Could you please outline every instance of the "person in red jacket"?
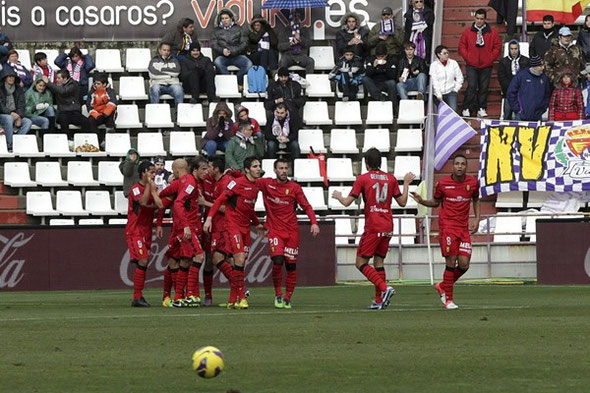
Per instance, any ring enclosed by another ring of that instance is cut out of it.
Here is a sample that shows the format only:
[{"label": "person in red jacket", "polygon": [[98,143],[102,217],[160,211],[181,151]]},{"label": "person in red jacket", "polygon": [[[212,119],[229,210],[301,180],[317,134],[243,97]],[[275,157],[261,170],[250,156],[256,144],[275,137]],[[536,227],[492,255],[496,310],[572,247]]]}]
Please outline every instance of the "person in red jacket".
[{"label": "person in red jacket", "polygon": [[466,62],[466,70],[468,86],[465,92],[463,104],[463,116],[469,116],[477,114],[480,117],[486,117],[488,90],[493,64],[500,56],[502,44],[497,31],[486,23],[487,12],[483,9],[478,9],[475,13],[475,22],[470,26],[466,27],[461,36],[458,49],[460,54]]},{"label": "person in red jacket", "polygon": [[549,105],[548,121],[569,121],[585,119],[585,107],[582,92],[577,85],[577,79],[574,74],[570,69],[566,69],[562,74],[560,81],[556,85],[551,97]]}]

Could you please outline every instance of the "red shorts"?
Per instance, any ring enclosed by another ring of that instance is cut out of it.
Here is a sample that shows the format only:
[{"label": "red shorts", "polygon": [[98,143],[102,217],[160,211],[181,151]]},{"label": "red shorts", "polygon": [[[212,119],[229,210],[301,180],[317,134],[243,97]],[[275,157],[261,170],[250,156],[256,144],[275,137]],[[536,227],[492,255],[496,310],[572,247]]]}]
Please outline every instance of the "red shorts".
[{"label": "red shorts", "polygon": [[392,236],[385,236],[381,233],[371,232],[364,232],[361,237],[357,250],[357,257],[370,258],[374,256],[378,256],[384,258],[387,254],[389,247],[389,242]]},{"label": "red shorts", "polygon": [[136,261],[149,258],[149,252],[151,245],[151,237],[147,240],[145,236],[135,236],[131,235],[126,237],[126,240],[129,251],[129,256],[131,261]]},{"label": "red shorts", "polygon": [[212,232],[210,236],[211,241],[210,244],[211,248],[211,252],[218,252],[227,255],[229,252],[227,245],[229,240],[228,235],[226,231],[220,232]]},{"label": "red shorts", "polygon": [[470,257],[472,253],[472,248],[469,230],[466,228],[446,228],[440,229],[439,238],[439,242],[441,246],[441,252],[443,257],[460,255]]},{"label": "red shorts", "polygon": [[297,259],[298,253],[298,232],[291,234],[287,234],[273,231],[269,231],[268,236],[268,242],[270,250],[270,257],[279,256],[284,256],[288,263],[295,263]]},{"label": "red shorts", "polygon": [[179,231],[175,233],[173,237],[171,237],[169,246],[170,248],[170,254],[173,258],[178,259],[182,258],[185,259],[192,259],[196,255],[202,254],[203,252],[200,241],[196,233],[193,229],[191,232],[191,238],[188,240],[184,240],[184,231]]},{"label": "red shorts", "polygon": [[232,228],[226,232],[227,234],[227,240],[226,246],[230,254],[233,255],[240,253],[245,253],[247,256],[251,242],[251,238],[250,229],[240,228]]}]

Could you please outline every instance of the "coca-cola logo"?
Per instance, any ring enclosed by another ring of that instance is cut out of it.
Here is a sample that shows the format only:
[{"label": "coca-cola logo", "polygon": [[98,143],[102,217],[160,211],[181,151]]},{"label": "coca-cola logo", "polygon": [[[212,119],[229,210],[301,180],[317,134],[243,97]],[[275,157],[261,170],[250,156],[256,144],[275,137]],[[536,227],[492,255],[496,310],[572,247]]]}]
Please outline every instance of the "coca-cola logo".
[{"label": "coca-cola logo", "polygon": [[[265,251],[266,237],[258,237],[255,232],[250,232],[253,240],[249,250],[249,255],[246,264],[246,282],[251,284],[258,283],[263,283],[270,277],[272,270],[272,262],[269,256]],[[147,276],[152,278],[145,279],[147,283],[163,281],[163,273],[167,266],[168,261],[165,256],[168,246],[166,245],[160,248],[154,233],[152,236],[152,243],[150,251],[151,258],[148,262],[148,271],[150,272]],[[129,251],[127,249],[121,259],[119,271],[121,281],[129,287],[133,287],[133,269],[130,269]],[[226,277],[215,268],[214,279],[218,280],[222,283],[227,283]],[[203,269],[200,270],[202,275]],[[155,271],[155,278],[153,273]]]},{"label": "coca-cola logo", "polygon": [[34,236],[33,234],[25,238],[25,234],[21,232],[10,238],[0,235],[0,243],[4,246],[0,252],[0,289],[5,288],[15,288],[22,279],[24,277],[23,268],[26,261],[23,259],[13,259],[19,248],[27,244]]}]

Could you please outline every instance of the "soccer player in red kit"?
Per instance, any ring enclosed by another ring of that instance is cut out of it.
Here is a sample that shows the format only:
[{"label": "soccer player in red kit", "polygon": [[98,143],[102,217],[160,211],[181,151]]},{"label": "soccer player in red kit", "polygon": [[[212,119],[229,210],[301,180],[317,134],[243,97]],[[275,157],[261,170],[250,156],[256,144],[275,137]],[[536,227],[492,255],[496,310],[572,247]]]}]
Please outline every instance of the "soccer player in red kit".
[{"label": "soccer player in red kit", "polygon": [[261,175],[261,160],[256,157],[249,157],[244,160],[244,167],[245,175],[229,182],[226,189],[216,200],[209,212],[203,228],[207,232],[211,232],[212,219],[223,204],[226,204],[225,218],[227,231],[226,245],[234,259],[234,265],[227,308],[235,308],[248,309],[248,304],[245,295],[245,278],[244,271],[245,263],[251,242],[250,231],[251,221],[255,225],[258,233],[262,235],[264,231],[257,218],[254,209],[255,204],[259,190],[256,181]]},{"label": "soccer player in red kit", "polygon": [[162,203],[157,193],[157,188],[154,182],[155,174],[155,168],[154,164],[148,161],[144,161],[139,164],[138,169],[140,180],[130,188],[128,200],[128,220],[125,231],[127,244],[130,256],[130,261],[137,264],[133,276],[134,287],[133,300],[131,305],[134,307],[148,307],[150,306],[143,296],[143,290],[145,282],[145,278],[151,243],[153,219],[155,210],[162,207]]},{"label": "soccer player in red kit", "polygon": [[[212,286],[214,270],[213,269],[211,243],[212,241],[210,233],[202,233],[201,241],[205,253],[205,257],[203,271],[203,283],[205,295],[205,298],[202,304],[204,306],[212,306]],[[216,181],[212,172],[210,163],[208,163],[208,171],[204,178],[198,183],[203,198],[200,203],[202,207],[202,215],[206,217],[210,208],[215,200],[213,195],[216,183]]]},{"label": "soccer player in red kit", "polygon": [[[306,198],[300,185],[288,179],[289,161],[279,158],[274,161],[274,171],[277,178],[259,178],[257,183],[262,193],[267,215],[265,226],[268,230],[268,241],[271,259],[273,262],[272,277],[275,290],[275,297],[274,304],[275,308],[291,309],[291,298],[295,288],[297,275],[296,264],[298,253],[299,238],[298,221],[295,212],[296,204],[300,205],[311,221],[311,232],[315,237],[320,231],[314,211]],[[281,289],[283,264],[287,273],[286,282],[286,292],[284,298]]]},{"label": "soccer player in red kit", "polygon": [[[454,284],[469,268],[472,250],[470,234],[477,231],[480,215],[480,205],[478,183],[476,178],[466,174],[467,166],[467,158],[460,154],[453,158],[453,171],[451,175],[443,178],[436,185],[433,199],[425,200],[416,193],[412,193],[413,198],[419,203],[428,207],[436,207],[441,206],[439,214],[439,240],[442,255],[445,259],[446,265],[442,282],[436,284],[435,287],[445,308],[450,310],[458,308],[453,299],[453,292]],[[470,225],[469,218],[470,204],[473,203],[475,218]]]},{"label": "soccer player in red kit", "polygon": [[[387,285],[385,271],[383,263],[389,248],[389,241],[393,234],[393,218],[391,209],[392,197],[402,207],[406,206],[409,185],[416,177],[411,173],[407,173],[404,178],[404,189],[402,194],[399,189],[399,184],[393,175],[380,170],[381,162],[381,153],[375,148],[371,148],[365,154],[365,163],[368,173],[358,176],[349,195],[345,197],[337,190],[331,196],[347,207],[362,194],[365,204],[365,227],[358,246],[356,256],[356,266],[365,277],[374,284],[376,289],[375,300],[368,309],[385,309],[389,304],[391,296],[395,293],[394,288]],[[368,264],[372,257],[374,268]]]}]

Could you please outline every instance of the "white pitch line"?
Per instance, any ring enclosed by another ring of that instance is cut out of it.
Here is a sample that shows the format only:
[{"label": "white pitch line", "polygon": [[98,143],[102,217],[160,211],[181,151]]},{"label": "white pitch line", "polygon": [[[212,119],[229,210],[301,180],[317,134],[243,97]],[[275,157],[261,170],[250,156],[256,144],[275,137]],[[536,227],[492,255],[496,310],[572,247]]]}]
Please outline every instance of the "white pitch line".
[{"label": "white pitch line", "polygon": [[[447,311],[440,307],[396,309],[391,307],[386,310],[381,311],[367,310],[303,310],[299,311],[295,310],[289,311],[253,311],[231,310],[221,313],[171,314],[129,315],[131,314],[122,315],[86,316],[56,317],[14,318],[8,318],[0,319],[0,323],[5,322],[43,321],[58,320],[84,320],[107,319],[163,318],[193,318],[239,316],[275,315],[316,314],[340,314],[363,313],[396,312],[438,311]],[[525,309],[531,308],[528,306],[501,306],[463,306],[458,310],[502,310]]]}]

